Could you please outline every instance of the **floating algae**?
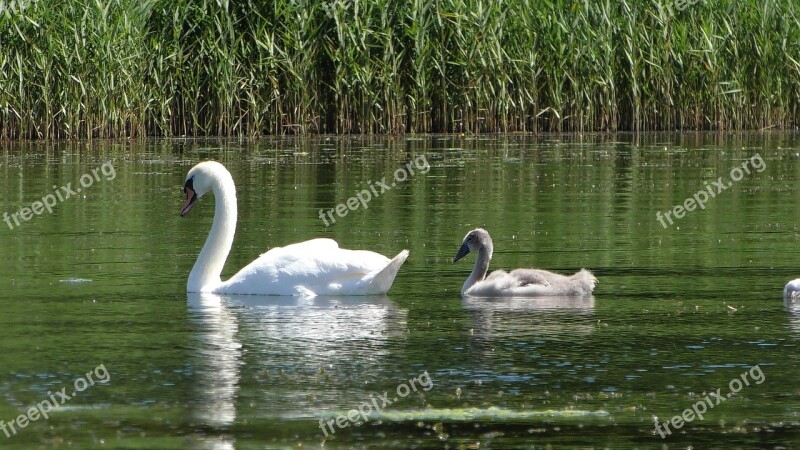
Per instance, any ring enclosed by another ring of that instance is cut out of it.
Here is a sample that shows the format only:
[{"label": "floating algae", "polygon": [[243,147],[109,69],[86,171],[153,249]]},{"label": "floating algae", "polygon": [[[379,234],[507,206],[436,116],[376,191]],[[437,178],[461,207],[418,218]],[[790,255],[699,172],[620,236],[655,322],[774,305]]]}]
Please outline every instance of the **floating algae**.
[{"label": "floating algae", "polygon": [[[494,407],[486,408],[446,408],[440,409],[434,408],[414,410],[372,412],[368,414],[369,420],[379,420],[399,422],[410,421],[434,421],[457,422],[490,421],[517,422],[524,422],[536,419],[555,418],[567,419],[574,418],[584,418],[605,417],[609,416],[609,412],[602,410],[594,411],[570,409],[560,410],[549,409],[545,410],[517,410]],[[346,416],[347,412],[341,414]]]}]

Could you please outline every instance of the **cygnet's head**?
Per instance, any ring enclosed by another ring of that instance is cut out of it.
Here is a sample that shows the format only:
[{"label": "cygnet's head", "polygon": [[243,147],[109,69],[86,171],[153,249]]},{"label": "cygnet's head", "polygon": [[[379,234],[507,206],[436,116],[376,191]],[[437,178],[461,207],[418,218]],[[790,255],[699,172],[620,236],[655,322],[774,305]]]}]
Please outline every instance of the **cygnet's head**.
[{"label": "cygnet's head", "polygon": [[464,238],[461,246],[458,252],[454,257],[453,262],[456,262],[471,252],[479,252],[482,250],[486,253],[488,258],[491,259],[493,251],[493,244],[490,236],[488,232],[480,227],[469,232]]}]

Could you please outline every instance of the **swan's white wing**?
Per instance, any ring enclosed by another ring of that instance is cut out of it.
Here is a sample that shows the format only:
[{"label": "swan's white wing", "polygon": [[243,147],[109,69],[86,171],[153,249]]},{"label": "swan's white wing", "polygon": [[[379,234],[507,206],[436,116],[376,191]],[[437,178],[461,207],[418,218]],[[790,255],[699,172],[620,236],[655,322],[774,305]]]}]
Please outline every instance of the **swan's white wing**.
[{"label": "swan's white wing", "polygon": [[340,249],[336,241],[329,239],[314,239],[308,241],[271,249],[245,267],[215,291],[221,293],[277,295],[364,295],[380,293],[370,286],[372,280],[389,265],[390,260],[383,255],[370,251]]}]

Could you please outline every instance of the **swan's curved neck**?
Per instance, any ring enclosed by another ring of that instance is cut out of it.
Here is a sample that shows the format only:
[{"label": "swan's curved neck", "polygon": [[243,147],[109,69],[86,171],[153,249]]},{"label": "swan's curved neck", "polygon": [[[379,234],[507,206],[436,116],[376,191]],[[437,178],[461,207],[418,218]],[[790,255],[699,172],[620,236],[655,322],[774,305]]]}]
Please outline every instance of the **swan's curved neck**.
[{"label": "swan's curved neck", "polygon": [[214,194],[215,210],[212,226],[206,241],[189,276],[187,287],[188,292],[209,292],[221,284],[221,273],[225,262],[230,252],[235,233],[237,218],[237,204],[235,188],[232,178],[227,174],[218,174],[211,190]]},{"label": "swan's curved neck", "polygon": [[470,288],[477,283],[484,280],[488,271],[489,264],[492,256],[492,249],[484,247],[479,250],[477,256],[474,268],[472,272],[462,287],[461,293],[463,294]]}]

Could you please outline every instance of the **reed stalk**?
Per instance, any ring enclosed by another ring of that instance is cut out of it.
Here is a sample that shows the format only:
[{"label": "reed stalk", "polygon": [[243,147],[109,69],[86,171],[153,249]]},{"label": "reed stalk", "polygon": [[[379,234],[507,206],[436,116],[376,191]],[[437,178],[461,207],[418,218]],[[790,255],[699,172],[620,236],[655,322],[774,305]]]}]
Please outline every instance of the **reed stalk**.
[{"label": "reed stalk", "polygon": [[22,0],[4,4],[0,17],[0,139],[56,139],[141,138],[155,136],[243,136],[331,133],[373,134],[451,132],[471,133],[690,130],[797,129],[800,110],[800,18],[796,2],[765,0],[675,2],[649,0],[283,0],[233,2],[229,0]]}]

